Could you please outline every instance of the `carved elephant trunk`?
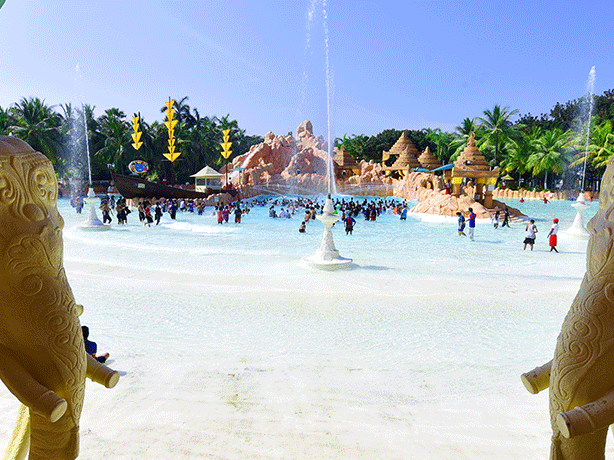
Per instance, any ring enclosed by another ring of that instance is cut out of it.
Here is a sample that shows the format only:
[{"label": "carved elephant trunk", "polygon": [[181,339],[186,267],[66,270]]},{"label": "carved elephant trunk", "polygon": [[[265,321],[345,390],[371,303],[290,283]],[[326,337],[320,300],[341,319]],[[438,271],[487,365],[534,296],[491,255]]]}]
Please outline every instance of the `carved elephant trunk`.
[{"label": "carved elephant trunk", "polygon": [[599,209],[588,225],[589,237],[587,252],[586,272],[579,290],[563,323],[552,361],[523,375],[522,380],[529,391],[534,393],[550,387],[550,415],[553,432],[550,460],[603,460],[608,426],[614,422],[614,216],[614,163],[611,159],[602,180]]},{"label": "carved elephant trunk", "polygon": [[57,183],[54,171],[48,159],[19,139],[2,136],[0,143],[0,377],[12,393],[29,408],[31,424],[30,447],[30,459],[75,459],[78,455],[78,430],[84,395],[84,382],[86,375],[86,356],[75,301],[63,268],[62,228],[63,221],[57,209]]}]

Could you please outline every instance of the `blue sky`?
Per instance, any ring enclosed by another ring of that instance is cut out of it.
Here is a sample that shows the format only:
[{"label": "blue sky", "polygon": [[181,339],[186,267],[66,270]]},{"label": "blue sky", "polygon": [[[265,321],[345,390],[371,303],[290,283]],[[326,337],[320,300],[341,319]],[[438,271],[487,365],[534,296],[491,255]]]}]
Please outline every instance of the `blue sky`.
[{"label": "blue sky", "polygon": [[189,97],[188,104],[203,116],[230,115],[249,134],[285,134],[296,129],[301,120],[311,119],[316,135],[327,135],[326,31],[328,35],[331,128],[333,136],[359,134],[374,135],[387,128],[404,129],[438,128],[451,131],[467,117],[473,118],[498,104],[539,116],[555,105],[584,95],[591,66],[596,68],[595,94],[614,88],[614,15],[608,2],[572,1],[465,1],[313,0],[76,1],[7,0],[0,10],[0,106],[4,108],[24,97],[38,96],[51,105],[82,101],[95,106],[97,117],[110,107],[120,107],[130,118],[137,111],[149,122],[163,119],[160,109],[168,98]]}]

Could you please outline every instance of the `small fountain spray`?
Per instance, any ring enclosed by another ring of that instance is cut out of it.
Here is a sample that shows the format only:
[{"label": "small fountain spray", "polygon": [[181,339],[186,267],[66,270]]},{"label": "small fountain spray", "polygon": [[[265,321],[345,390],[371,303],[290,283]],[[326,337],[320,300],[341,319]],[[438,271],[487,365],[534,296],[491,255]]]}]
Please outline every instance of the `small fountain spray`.
[{"label": "small fountain spray", "polygon": [[333,270],[350,267],[352,264],[352,259],[341,257],[334,244],[332,232],[332,226],[341,219],[334,212],[334,208],[331,195],[333,188],[336,188],[333,175],[332,160],[331,125],[330,96],[330,78],[329,61],[328,38],[328,29],[326,21],[327,16],[326,5],[326,0],[323,1],[323,12],[326,50],[326,74],[328,134],[327,182],[328,186],[327,190],[328,194],[321,214],[315,217],[321,221],[324,226],[324,233],[320,248],[312,255],[302,257],[302,262],[311,267],[326,270]]},{"label": "small fountain spray", "polygon": [[591,206],[586,201],[584,193],[586,172],[586,167],[590,137],[590,128],[594,101],[593,97],[595,78],[595,67],[593,66],[589,74],[589,78],[587,84],[587,99],[588,109],[586,126],[585,145],[585,153],[580,191],[576,200],[571,205],[577,212],[571,227],[565,231],[565,234],[580,238],[589,238],[589,233],[584,225],[582,213]]}]

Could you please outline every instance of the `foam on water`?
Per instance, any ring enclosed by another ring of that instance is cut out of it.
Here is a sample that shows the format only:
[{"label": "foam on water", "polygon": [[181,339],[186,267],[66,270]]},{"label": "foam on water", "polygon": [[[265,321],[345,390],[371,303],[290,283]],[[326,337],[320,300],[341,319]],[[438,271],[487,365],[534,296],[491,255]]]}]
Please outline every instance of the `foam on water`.
[{"label": "foam on water", "polygon": [[[143,227],[133,212],[127,225],[97,235],[77,230],[84,217],[76,215],[65,199],[58,204],[65,221],[65,267],[76,299],[86,307],[81,322],[88,325],[101,351],[110,351],[114,367],[124,374],[117,387],[110,391],[88,382],[82,425],[82,459],[118,458],[335,459],[370,458],[541,459],[547,455],[550,435],[547,394],[528,395],[518,375],[551,359],[558,330],[584,275],[586,242],[560,236],[559,254],[549,253],[546,236],[553,217],[559,217],[562,230],[571,225],[575,212],[568,202],[508,201],[536,220],[539,231],[535,251],[523,251],[524,225],[513,221],[511,229],[495,229],[487,222],[478,222],[475,243],[456,236],[456,220],[426,221],[412,215],[404,223],[394,214],[382,214],[375,223],[358,218],[353,236],[346,236],[339,225],[334,228],[336,247],[357,264],[348,271],[325,273],[303,267],[299,259],[319,246],[323,229],[319,221],[308,222],[306,235],[297,232],[304,213],[299,211],[292,219],[268,219],[268,207],[254,207],[241,223],[218,224],[215,216],[180,213],[174,223],[165,214],[161,226]],[[16,412],[16,399],[0,386],[0,446],[8,437]],[[586,221],[598,210],[596,202],[585,214]]]}]

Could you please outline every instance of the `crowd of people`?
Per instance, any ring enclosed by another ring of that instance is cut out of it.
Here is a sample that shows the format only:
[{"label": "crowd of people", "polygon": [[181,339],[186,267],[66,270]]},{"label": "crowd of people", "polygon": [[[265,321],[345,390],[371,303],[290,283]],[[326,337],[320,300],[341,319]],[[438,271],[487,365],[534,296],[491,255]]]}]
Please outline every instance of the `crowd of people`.
[{"label": "crowd of people", "polygon": [[[140,222],[145,226],[159,225],[165,213],[172,220],[176,220],[177,213],[189,213],[201,215],[205,214],[206,204],[203,199],[170,199],[160,198],[127,200],[121,196],[116,200],[114,195],[107,194],[101,198],[99,209],[101,213],[103,224],[111,224],[115,215],[118,225],[124,225],[128,223],[128,216],[136,208]],[[239,202],[227,204],[215,204],[214,210],[218,217],[218,223],[228,223],[230,214],[234,215],[234,223],[240,223],[243,215],[249,213],[249,207]],[[81,215],[85,197],[81,195],[71,198],[71,205],[77,213]]]},{"label": "crowd of people", "polygon": [[[205,201],[200,199],[144,199],[134,200],[130,203],[123,197],[117,198],[108,194],[101,199],[100,209],[104,223],[112,223],[112,215],[116,216],[118,225],[126,224],[132,207],[137,209],[140,222],[145,226],[159,225],[164,214],[168,214],[171,220],[175,220],[178,213],[196,213],[203,216],[205,209]],[[307,224],[321,212],[325,202],[306,197],[284,198],[259,198],[227,204],[216,204],[213,211],[219,224],[229,223],[230,216],[234,216],[234,222],[238,224],[253,206],[269,207],[269,218],[292,219],[298,212],[302,217],[298,232],[307,233]],[[344,228],[346,235],[352,235],[359,217],[372,222],[377,221],[378,217],[384,213],[397,215],[401,221],[406,221],[409,208],[406,200],[388,197],[372,199],[338,198],[333,200],[333,208]],[[471,207],[465,212],[456,212],[458,224],[457,232],[459,236],[467,236],[470,240],[475,241],[476,214]],[[502,211],[498,207],[490,217],[494,229],[510,227],[511,216],[508,207]],[[533,250],[537,231],[536,223],[532,220],[526,224],[525,230],[524,249],[528,246]],[[549,241],[550,251],[558,252],[557,247],[558,219],[554,219],[554,223],[547,236]],[[71,198],[71,204],[80,214],[84,204],[83,196]]]},{"label": "crowd of people", "polygon": [[[339,219],[343,224],[347,235],[352,235],[356,220],[359,216],[363,216],[365,221],[375,221],[383,213],[398,214],[401,220],[407,220],[408,206],[406,200],[389,199],[359,200],[341,198],[333,201],[334,214],[339,215]],[[324,203],[305,198],[290,199],[285,198],[272,200],[254,200],[255,205],[269,206],[269,218],[291,218],[299,211],[304,213],[299,229],[299,233],[305,233],[309,222],[316,219],[316,214],[321,213]],[[280,213],[276,211],[276,206],[280,206]]]}]

